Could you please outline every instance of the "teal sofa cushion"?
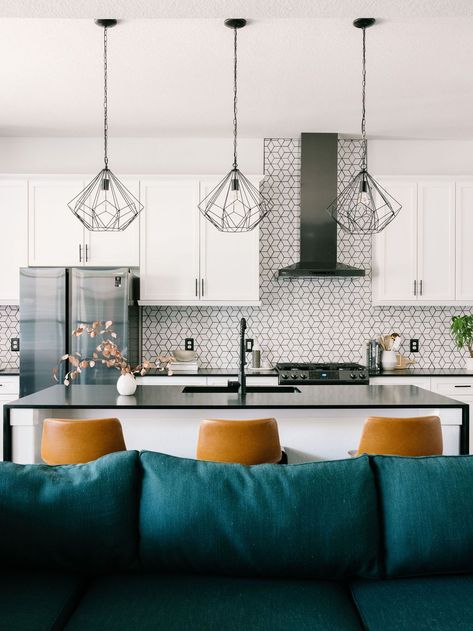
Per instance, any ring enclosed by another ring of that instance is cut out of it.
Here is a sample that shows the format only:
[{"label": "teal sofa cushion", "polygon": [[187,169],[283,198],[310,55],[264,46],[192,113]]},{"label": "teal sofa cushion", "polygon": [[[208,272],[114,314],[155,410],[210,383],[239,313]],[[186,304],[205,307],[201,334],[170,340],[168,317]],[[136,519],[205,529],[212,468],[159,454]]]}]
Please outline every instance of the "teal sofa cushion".
[{"label": "teal sofa cushion", "polygon": [[467,456],[412,458],[388,456],[375,456],[374,465],[379,484],[383,516],[386,572],[388,577],[395,577],[449,573],[473,572],[473,457]]},{"label": "teal sofa cushion", "polygon": [[66,627],[66,631],[129,631],[133,629],[144,631],[153,631],[160,629],[167,631],[360,631],[362,627],[347,586],[341,583],[316,581],[260,579],[249,579],[230,577],[189,576],[156,575],[139,575],[100,577],[92,583]]},{"label": "teal sofa cushion", "polygon": [[473,576],[438,576],[380,581],[356,581],[352,586],[352,593],[366,631],[470,631],[473,627]]},{"label": "teal sofa cushion", "polygon": [[56,631],[61,629],[79,600],[85,586],[85,580],[77,575],[45,571],[17,570],[3,570],[0,574],[0,631]]},{"label": "teal sofa cushion", "polygon": [[138,453],[130,451],[111,454],[89,463],[80,465],[51,466],[43,465],[20,465],[9,462],[0,462],[0,558],[2,565],[20,567],[92,572],[113,570],[128,567],[136,560],[139,475]]},{"label": "teal sofa cushion", "polygon": [[378,527],[376,491],[368,457],[337,461],[287,465],[263,465],[249,466],[191,460],[150,452],[141,452],[143,474],[140,510],[140,558],[145,570],[228,574],[244,576],[297,577],[340,579],[351,576],[373,576],[377,575]]}]

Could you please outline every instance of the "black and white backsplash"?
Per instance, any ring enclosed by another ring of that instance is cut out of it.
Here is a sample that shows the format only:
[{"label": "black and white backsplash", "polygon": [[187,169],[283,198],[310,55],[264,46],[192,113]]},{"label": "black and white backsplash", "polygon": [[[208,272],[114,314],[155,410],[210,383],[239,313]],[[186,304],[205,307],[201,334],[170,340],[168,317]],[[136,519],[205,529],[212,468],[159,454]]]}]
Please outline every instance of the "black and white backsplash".
[{"label": "black and white backsplash", "polygon": [[[143,307],[143,356],[152,359],[158,354],[183,346],[185,337],[195,337],[201,366],[232,367],[237,366],[239,319],[244,315],[248,320],[248,336],[253,337],[263,352],[263,358],[273,363],[280,361],[364,361],[364,342],[369,338],[394,331],[403,335],[403,350],[407,355],[409,338],[419,338],[421,352],[412,356],[420,367],[463,367],[465,354],[456,349],[449,332],[450,317],[463,311],[457,307],[372,307],[371,302],[371,239],[339,232],[339,261],[368,270],[366,277],[313,279],[277,279],[278,270],[299,260],[300,170],[300,141],[296,139],[265,139],[265,173],[264,192],[274,201],[274,209],[261,224],[260,261],[261,307]],[[19,354],[10,352],[10,337],[19,337],[18,307],[0,305],[0,366],[18,366]],[[359,171],[361,161],[361,144],[359,140],[339,140],[339,190]]]},{"label": "black and white backsplash", "polygon": [[[403,335],[403,350],[407,355],[409,338],[419,338],[421,351],[411,357],[418,361],[418,367],[463,367],[464,354],[456,349],[449,332],[450,316],[463,311],[457,307],[372,307],[371,302],[371,238],[367,236],[354,236],[339,230],[339,261],[368,270],[366,277],[314,279],[277,279],[278,270],[299,260],[300,172],[300,141],[296,139],[276,139],[265,140],[265,173],[264,192],[272,198],[274,209],[261,224],[260,264],[261,307],[144,307],[143,312],[143,354],[148,357],[183,346],[184,337],[195,337],[201,366],[232,367],[237,366],[238,348],[238,323],[241,316],[248,318],[248,336],[254,338],[262,350],[262,357],[273,363],[279,361],[364,361],[364,342],[369,338],[394,331]],[[361,142],[357,140],[339,140],[339,190],[359,171],[361,163]]]}]

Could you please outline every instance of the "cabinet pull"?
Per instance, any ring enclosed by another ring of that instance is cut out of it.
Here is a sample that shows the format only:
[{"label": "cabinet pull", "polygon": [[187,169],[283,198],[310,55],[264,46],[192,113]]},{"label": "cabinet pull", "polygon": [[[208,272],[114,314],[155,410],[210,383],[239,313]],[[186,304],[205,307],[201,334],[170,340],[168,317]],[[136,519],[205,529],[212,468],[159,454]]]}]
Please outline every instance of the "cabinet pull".
[{"label": "cabinet pull", "polygon": [[471,385],[454,385],[455,388],[471,388]]},{"label": "cabinet pull", "polygon": [[422,297],[423,291],[423,280],[420,280],[420,294]]},{"label": "cabinet pull", "polygon": [[413,291],[415,297],[417,294],[417,280],[414,280]]},{"label": "cabinet pull", "polygon": [[86,243],[85,248],[85,262],[88,262],[88,246]]},{"label": "cabinet pull", "polygon": [[198,280],[199,279],[195,278],[195,296],[198,297]]},{"label": "cabinet pull", "polygon": [[82,246],[83,245],[79,244],[79,262],[82,262]]},{"label": "cabinet pull", "polygon": [[204,296],[204,280],[202,277],[201,282],[201,287],[202,289],[201,294],[203,298]]}]

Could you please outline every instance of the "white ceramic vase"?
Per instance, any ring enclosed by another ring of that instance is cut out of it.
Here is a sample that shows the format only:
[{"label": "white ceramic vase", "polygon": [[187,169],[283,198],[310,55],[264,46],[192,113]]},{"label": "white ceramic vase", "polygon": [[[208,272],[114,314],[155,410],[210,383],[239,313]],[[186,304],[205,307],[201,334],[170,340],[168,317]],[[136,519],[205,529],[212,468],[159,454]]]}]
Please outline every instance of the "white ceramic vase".
[{"label": "white ceramic vase", "polygon": [[381,361],[383,370],[394,370],[397,365],[397,361],[396,352],[392,350],[388,351],[384,350],[382,353],[382,357]]},{"label": "white ceramic vase", "polygon": [[117,382],[117,389],[120,395],[129,396],[134,394],[137,388],[136,378],[130,373],[125,373],[120,376]]},{"label": "white ceramic vase", "polygon": [[473,357],[468,357],[465,359],[466,369],[469,370],[473,371]]}]

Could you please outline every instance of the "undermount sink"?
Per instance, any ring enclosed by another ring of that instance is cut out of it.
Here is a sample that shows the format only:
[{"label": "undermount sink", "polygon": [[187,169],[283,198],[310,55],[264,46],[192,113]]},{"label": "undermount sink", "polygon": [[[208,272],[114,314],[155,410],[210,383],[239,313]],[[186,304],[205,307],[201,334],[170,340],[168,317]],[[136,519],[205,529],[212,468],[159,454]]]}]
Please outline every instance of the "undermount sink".
[{"label": "undermount sink", "polygon": [[[183,393],[233,393],[238,394],[239,390],[237,388],[230,386],[187,386],[183,388]],[[296,393],[300,392],[299,388],[287,386],[247,386],[246,391],[248,393],[277,393],[281,394]]]}]

